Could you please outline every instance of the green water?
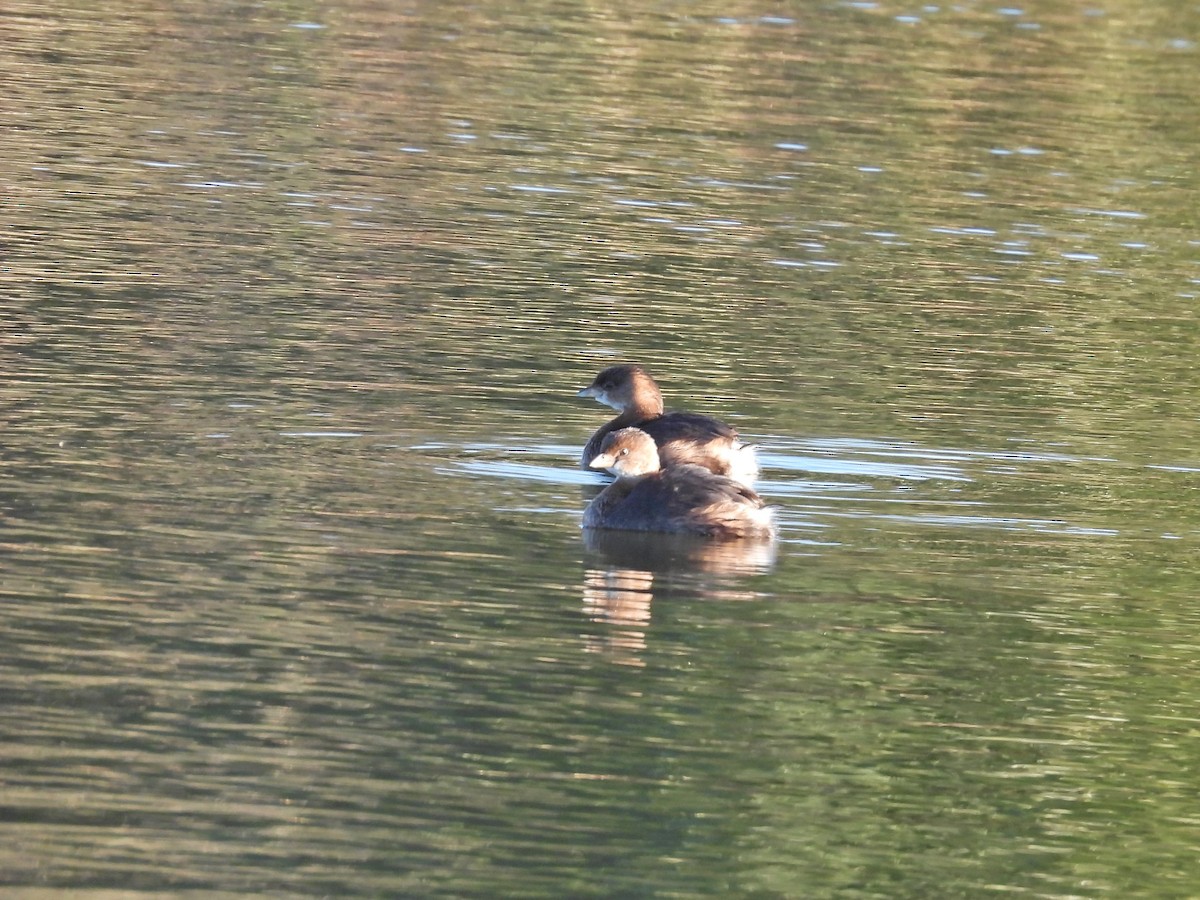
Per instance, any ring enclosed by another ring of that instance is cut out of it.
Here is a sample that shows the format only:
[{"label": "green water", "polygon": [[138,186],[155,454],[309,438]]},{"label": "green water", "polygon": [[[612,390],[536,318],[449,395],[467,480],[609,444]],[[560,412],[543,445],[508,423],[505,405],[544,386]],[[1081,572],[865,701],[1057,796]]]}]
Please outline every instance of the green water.
[{"label": "green water", "polygon": [[[1200,896],[1198,785],[1200,370],[1195,364],[1200,267],[1199,9],[1186,3],[896,5],[891,3],[371,4],[15,6],[0,16],[8,117],[0,133],[3,452],[0,459],[0,884],[11,896],[1036,897]],[[586,544],[577,522],[597,478],[576,468],[578,449],[606,414],[573,394],[613,360],[641,361],[660,377],[670,406],[723,416],[761,447],[763,494],[780,509],[781,541],[767,551],[648,540]]]}]

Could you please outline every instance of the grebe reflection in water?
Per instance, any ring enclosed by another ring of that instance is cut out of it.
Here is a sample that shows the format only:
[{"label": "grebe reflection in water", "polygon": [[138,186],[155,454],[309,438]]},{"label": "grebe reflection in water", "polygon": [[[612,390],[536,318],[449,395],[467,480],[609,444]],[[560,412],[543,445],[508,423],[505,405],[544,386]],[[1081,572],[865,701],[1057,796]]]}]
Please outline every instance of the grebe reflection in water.
[{"label": "grebe reflection in water", "polygon": [[584,637],[587,648],[604,654],[611,662],[635,666],[645,665],[642,654],[647,649],[654,603],[663,599],[734,601],[756,601],[767,597],[745,581],[749,577],[768,573],[775,563],[776,542],[747,540],[717,541],[700,536],[597,529],[587,529],[582,536],[587,553],[582,586],[583,611],[599,630]]}]

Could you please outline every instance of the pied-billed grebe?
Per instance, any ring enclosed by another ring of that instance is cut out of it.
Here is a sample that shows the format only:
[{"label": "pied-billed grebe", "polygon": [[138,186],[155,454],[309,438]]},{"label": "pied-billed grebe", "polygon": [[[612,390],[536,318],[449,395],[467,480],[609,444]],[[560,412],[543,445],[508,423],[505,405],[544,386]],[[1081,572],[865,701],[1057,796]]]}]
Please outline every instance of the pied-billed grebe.
[{"label": "pied-billed grebe", "polygon": [[758,473],[755,447],[741,443],[735,430],[726,424],[707,416],[681,412],[664,413],[662,396],[656,381],[639,365],[619,365],[607,368],[600,372],[589,386],[578,392],[578,396],[592,398],[617,410],[619,414],[595,432],[585,446],[581,458],[581,466],[590,468],[607,435],[622,428],[635,426],[650,435],[657,446],[664,467],[688,463],[698,465],[748,486],[753,485]]},{"label": "pied-billed grebe", "polygon": [[599,453],[592,459],[591,468],[608,469],[618,478],[592,500],[583,516],[583,527],[700,535],[718,538],[767,538],[774,534],[773,512],[753,490],[731,479],[699,466],[684,463],[661,469],[658,451],[652,437],[638,428],[629,427],[607,434]]}]

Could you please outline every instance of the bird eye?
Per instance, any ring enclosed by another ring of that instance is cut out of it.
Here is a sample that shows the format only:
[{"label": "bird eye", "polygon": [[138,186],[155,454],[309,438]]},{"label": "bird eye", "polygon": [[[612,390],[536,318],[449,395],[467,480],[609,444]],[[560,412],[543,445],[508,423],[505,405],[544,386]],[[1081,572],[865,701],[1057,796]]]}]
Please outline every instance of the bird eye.
[{"label": "bird eye", "polygon": [[619,455],[623,456],[627,455],[629,451],[629,448],[622,448]]}]

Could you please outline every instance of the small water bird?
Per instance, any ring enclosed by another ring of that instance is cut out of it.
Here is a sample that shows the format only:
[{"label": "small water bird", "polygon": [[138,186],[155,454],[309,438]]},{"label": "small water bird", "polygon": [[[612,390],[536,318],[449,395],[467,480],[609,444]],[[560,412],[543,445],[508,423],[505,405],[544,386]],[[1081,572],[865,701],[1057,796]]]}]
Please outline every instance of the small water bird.
[{"label": "small water bird", "polygon": [[704,415],[681,412],[665,413],[661,391],[653,378],[642,366],[626,364],[609,367],[600,372],[589,386],[579,391],[578,396],[592,398],[618,411],[618,415],[595,432],[586,444],[581,456],[582,468],[596,468],[592,464],[608,435],[623,428],[634,426],[649,435],[655,444],[663,466],[669,468],[681,464],[697,465],[750,487],[759,473],[755,447],[740,442],[736,430],[721,421]]},{"label": "small water bird", "polygon": [[662,467],[656,443],[643,429],[628,427],[606,434],[598,453],[590,461],[590,469],[609,469],[616,477],[586,508],[582,522],[583,528],[612,529],[700,535],[713,538],[771,538],[775,532],[774,513],[752,489],[730,478],[693,464],[685,463]]}]

